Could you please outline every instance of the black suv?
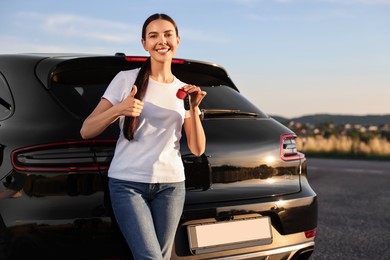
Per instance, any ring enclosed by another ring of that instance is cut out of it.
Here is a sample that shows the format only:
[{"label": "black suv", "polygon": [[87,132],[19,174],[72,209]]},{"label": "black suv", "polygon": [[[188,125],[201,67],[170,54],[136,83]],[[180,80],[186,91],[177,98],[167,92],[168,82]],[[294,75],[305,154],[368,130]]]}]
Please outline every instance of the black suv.
[{"label": "black suv", "polygon": [[[107,190],[107,172],[119,132],[117,124],[109,128],[97,138],[83,141],[79,132],[83,121],[96,105],[110,82],[119,71],[140,67],[146,58],[126,56],[122,54],[108,56],[69,54],[19,54],[15,55],[0,55],[0,178],[2,182],[0,193],[0,259],[132,259],[130,254],[113,218]],[[317,198],[307,180],[307,163],[304,155],[298,152],[295,145],[296,136],[292,131],[264,113],[242,96],[224,69],[214,64],[184,59],[174,59],[172,66],[173,73],[182,81],[200,86],[208,93],[201,104],[202,120],[207,140],[206,153],[198,157],[191,154],[183,138],[181,145],[182,159],[185,167],[187,192],[185,206],[175,240],[172,259],[307,259],[313,252],[317,221]]]}]

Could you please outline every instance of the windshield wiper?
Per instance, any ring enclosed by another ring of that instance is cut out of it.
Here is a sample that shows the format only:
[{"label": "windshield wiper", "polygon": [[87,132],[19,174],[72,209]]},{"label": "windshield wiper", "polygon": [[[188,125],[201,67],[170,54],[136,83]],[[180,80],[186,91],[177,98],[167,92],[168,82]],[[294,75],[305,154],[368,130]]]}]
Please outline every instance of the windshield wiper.
[{"label": "windshield wiper", "polygon": [[228,115],[242,115],[246,116],[257,117],[258,115],[258,114],[253,112],[249,112],[238,110],[219,109],[202,109],[201,111],[203,119],[205,117],[211,117],[221,115],[223,116]]},{"label": "windshield wiper", "polygon": [[6,109],[10,111],[12,108],[11,103],[10,105],[7,101],[0,97],[0,105],[1,105],[6,108]]}]

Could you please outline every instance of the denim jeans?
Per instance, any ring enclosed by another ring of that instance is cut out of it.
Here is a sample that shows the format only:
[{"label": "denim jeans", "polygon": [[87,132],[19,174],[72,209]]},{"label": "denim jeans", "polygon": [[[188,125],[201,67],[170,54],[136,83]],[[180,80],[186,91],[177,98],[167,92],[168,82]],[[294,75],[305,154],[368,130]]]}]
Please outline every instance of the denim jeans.
[{"label": "denim jeans", "polygon": [[160,183],[152,184],[132,182],[109,178],[109,186],[112,205],[115,217],[119,227],[124,236],[131,251],[136,260],[166,260],[170,259],[174,239],[183,208],[185,197],[185,187],[184,182],[174,183]]}]

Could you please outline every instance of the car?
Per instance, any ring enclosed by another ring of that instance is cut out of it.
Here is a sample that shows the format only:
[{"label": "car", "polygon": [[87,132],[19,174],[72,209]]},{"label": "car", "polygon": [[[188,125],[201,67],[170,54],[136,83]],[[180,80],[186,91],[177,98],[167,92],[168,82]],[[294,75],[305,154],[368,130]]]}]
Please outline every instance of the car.
[{"label": "car", "polygon": [[[84,140],[80,135],[81,125],[97,104],[109,83],[118,72],[140,67],[147,58],[142,56],[130,56],[120,53],[110,55],[33,53],[29,54],[0,54],[0,177],[2,184],[0,191],[0,259],[133,259],[114,219],[108,194],[107,174],[120,128],[116,122],[96,138]],[[207,94],[201,104],[201,118],[207,141],[205,153],[200,156],[193,155],[188,149],[184,134],[181,143],[181,153],[186,175],[186,198],[172,253],[172,259],[308,259],[314,250],[317,224],[317,195],[308,182],[307,157],[297,150],[295,133],[260,109],[243,96],[223,67],[209,62],[175,58],[172,62],[172,72],[181,80],[201,87]]]}]

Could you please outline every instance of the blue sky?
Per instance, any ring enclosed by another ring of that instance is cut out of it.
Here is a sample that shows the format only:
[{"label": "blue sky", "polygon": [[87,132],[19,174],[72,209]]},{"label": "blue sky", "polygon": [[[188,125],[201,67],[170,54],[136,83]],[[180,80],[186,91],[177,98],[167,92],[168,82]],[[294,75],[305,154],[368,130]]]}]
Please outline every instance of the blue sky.
[{"label": "blue sky", "polygon": [[370,114],[390,114],[390,0],[199,0],[195,1],[173,0],[144,0],[140,1],[124,0],[101,1],[95,0],[0,0],[0,54],[34,52],[78,52],[102,54],[113,54],[117,52],[124,52],[129,55],[147,55],[140,43],[141,26],[147,17],[156,12],[168,14],[177,21],[182,42],[175,57],[203,60],[223,66],[244,95],[268,114],[290,117],[322,113],[363,115]]}]

